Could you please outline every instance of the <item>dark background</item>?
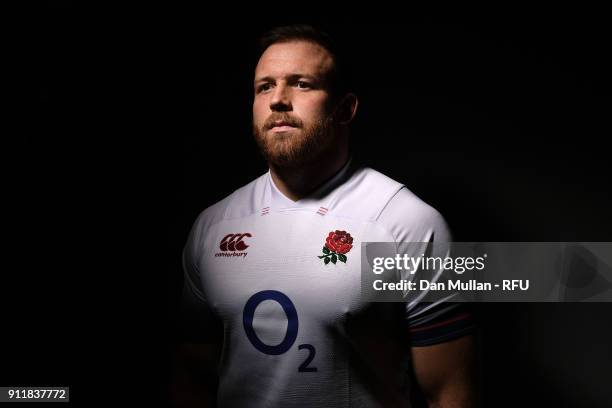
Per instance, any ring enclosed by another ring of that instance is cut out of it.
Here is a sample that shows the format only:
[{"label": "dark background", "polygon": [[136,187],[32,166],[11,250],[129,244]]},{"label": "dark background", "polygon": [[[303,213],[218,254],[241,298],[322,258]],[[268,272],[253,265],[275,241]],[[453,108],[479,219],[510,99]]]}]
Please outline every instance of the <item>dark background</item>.
[{"label": "dark background", "polygon": [[[267,170],[250,136],[251,88],[255,38],[266,29],[283,23],[306,22],[322,25],[352,54],[360,105],[353,136],[354,154],[376,169],[403,183],[446,216],[457,241],[612,241],[609,139],[610,81],[609,45],[612,32],[597,10],[469,10],[437,12],[386,10],[303,11],[272,4],[237,13],[210,9],[80,9],[71,2],[50,2],[44,7],[24,14],[21,29],[13,33],[29,103],[9,179],[10,265],[2,283],[5,326],[2,351],[2,385],[70,385],[73,401],[111,400],[120,397],[140,402],[164,398],[176,332],[174,312],[181,280],[180,251],[196,214]],[[486,304],[480,309],[483,404],[488,407],[540,406],[603,407],[611,403],[611,304]]]}]

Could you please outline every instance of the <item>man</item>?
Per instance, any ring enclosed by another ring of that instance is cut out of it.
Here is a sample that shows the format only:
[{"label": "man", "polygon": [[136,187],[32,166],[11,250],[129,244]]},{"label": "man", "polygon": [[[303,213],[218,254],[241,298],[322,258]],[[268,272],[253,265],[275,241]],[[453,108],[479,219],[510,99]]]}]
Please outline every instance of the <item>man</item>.
[{"label": "man", "polygon": [[[184,249],[185,302],[197,311],[191,324],[203,330],[201,353],[213,368],[218,367],[218,384],[213,380],[216,403],[223,407],[408,407],[418,387],[432,407],[473,407],[471,317],[452,304],[386,303],[367,302],[360,298],[360,242],[443,242],[451,239],[442,216],[399,183],[371,169],[360,167],[351,160],[349,152],[349,125],[357,113],[358,102],[343,75],[343,61],[330,37],[308,25],[275,28],[262,39],[262,51],[254,73],[253,134],[269,166],[270,171],[199,214]],[[214,354],[215,343],[222,352],[220,356]]]}]

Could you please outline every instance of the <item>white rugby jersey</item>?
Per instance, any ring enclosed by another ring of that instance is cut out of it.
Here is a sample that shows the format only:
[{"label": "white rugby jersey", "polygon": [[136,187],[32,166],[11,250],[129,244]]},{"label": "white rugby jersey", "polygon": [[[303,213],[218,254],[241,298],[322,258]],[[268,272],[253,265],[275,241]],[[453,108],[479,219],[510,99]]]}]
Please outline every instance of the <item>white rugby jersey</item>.
[{"label": "white rugby jersey", "polygon": [[349,161],[336,175],[308,197],[295,202],[285,197],[275,186],[268,172],[202,212],[195,222],[184,250],[185,290],[186,302],[199,305],[201,311],[195,324],[211,328],[209,318],[222,321],[223,350],[219,368],[218,404],[225,407],[410,407],[410,347],[431,344],[457,337],[469,331],[469,315],[453,313],[457,304],[377,303],[360,300],[360,260],[361,242],[450,242],[449,230],[442,216],[401,184],[372,169],[359,167]]}]

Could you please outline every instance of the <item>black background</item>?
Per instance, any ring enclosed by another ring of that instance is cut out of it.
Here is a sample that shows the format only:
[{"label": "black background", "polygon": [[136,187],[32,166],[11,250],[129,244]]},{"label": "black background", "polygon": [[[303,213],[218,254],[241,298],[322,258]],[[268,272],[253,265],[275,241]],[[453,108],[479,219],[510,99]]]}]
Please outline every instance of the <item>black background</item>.
[{"label": "black background", "polygon": [[[29,96],[15,154],[11,154],[7,195],[7,265],[3,276],[2,385],[69,385],[75,402],[164,399],[175,332],[175,302],[181,282],[180,250],[196,214],[267,170],[250,136],[254,42],[259,34],[280,23],[307,22],[322,25],[351,52],[361,101],[353,135],[354,154],[375,168],[404,184],[447,217],[456,241],[612,241],[609,145],[610,80],[609,45],[612,33],[597,9],[523,9],[426,11],[377,9],[331,11],[310,5],[305,11],[274,4],[224,12],[204,6],[187,10],[160,8],[81,9],[70,2],[52,2],[19,16],[19,28],[12,35],[22,92]],[[481,360],[484,407],[521,406],[604,407],[612,401],[610,383],[611,305],[602,304],[488,304],[481,308]]]}]

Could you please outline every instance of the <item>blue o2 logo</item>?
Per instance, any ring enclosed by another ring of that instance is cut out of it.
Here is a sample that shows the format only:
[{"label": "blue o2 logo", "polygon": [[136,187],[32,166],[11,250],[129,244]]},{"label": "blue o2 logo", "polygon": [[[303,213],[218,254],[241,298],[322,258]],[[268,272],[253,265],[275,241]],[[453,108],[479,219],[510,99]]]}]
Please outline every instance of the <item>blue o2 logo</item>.
[{"label": "blue o2 logo", "polygon": [[[273,290],[267,290],[256,293],[250,297],[244,306],[243,315],[243,324],[246,335],[253,346],[259,351],[265,354],[272,355],[278,355],[286,353],[293,345],[297,337],[299,325],[298,314],[296,309],[290,298],[281,292]],[[288,323],[285,335],[281,344],[271,346],[262,342],[257,335],[253,326],[253,320],[256,309],[262,302],[267,300],[271,300],[275,301],[281,306],[287,317]],[[307,349],[309,354],[306,359],[298,368],[298,372],[316,372],[317,368],[307,366],[314,359],[316,352],[315,347],[309,344],[303,344],[298,346],[298,350]]]},{"label": "blue o2 logo", "polygon": [[[291,300],[284,294],[280,292],[272,290],[257,292],[249,299],[245,305],[243,313],[243,324],[247,337],[256,349],[263,353],[271,355],[277,355],[282,354],[289,350],[297,338],[298,328],[299,325],[297,312]],[[255,311],[258,305],[265,300],[273,300],[279,303],[283,309],[288,319],[288,324],[285,336],[282,342],[275,346],[271,346],[264,343],[258,338],[253,327],[253,319]]]}]

